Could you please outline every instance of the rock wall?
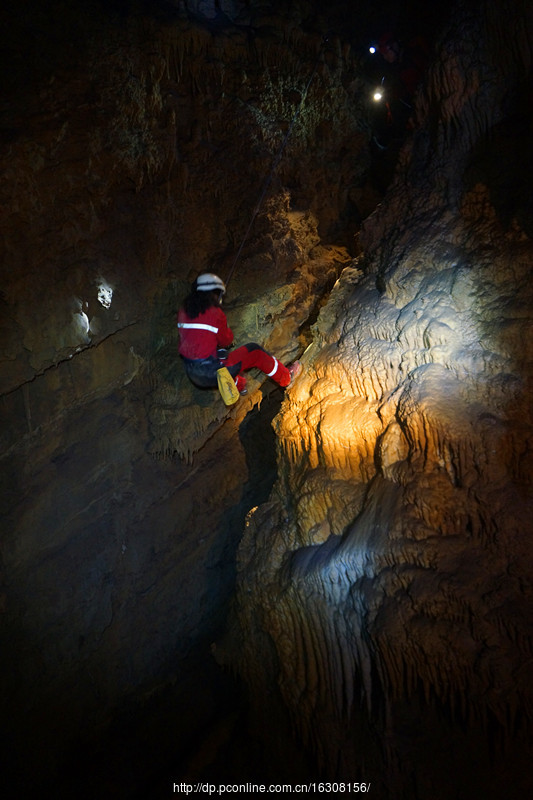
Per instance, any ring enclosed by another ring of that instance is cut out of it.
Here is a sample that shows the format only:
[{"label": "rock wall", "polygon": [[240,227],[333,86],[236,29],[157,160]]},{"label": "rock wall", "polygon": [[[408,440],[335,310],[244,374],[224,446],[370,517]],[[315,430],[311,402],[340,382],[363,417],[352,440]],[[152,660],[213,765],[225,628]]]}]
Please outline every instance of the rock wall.
[{"label": "rock wall", "polygon": [[533,258],[530,176],[532,15],[529,3],[457,4],[417,108],[417,128],[403,149],[395,181],[382,205],[362,225],[362,256],[342,274],[313,328],[313,342],[303,357],[304,373],[287,394],[275,423],[278,439],[278,481],[268,503],[250,513],[238,554],[238,589],[232,625],[219,649],[219,660],[238,669],[249,685],[257,721],[267,718],[266,691],[289,711],[295,731],[314,756],[326,780],[368,782],[373,796],[401,798],[523,797],[531,791],[531,650],[532,418],[531,414],[532,292],[529,277]]},{"label": "rock wall", "polygon": [[[49,774],[65,776],[65,762],[79,753],[118,715],[127,729],[135,710],[158,691],[174,685],[171,747],[185,752],[216,712],[209,647],[222,625],[234,578],[234,554],[246,511],[266,498],[246,438],[256,408],[266,405],[273,387],[253,373],[249,397],[229,411],[215,393],[191,388],[176,356],[175,312],[192,279],[204,268],[215,268],[224,277],[236,266],[227,297],[228,318],[239,342],[257,340],[287,361],[307,346],[306,325],[351,256],[347,248],[359,219],[338,243],[332,230],[349,207],[348,188],[364,184],[369,161],[365,126],[354,91],[359,86],[350,49],[333,36],[326,50],[321,26],[302,31],[260,4],[241,18],[243,4],[58,2],[3,8],[1,139],[2,190],[1,388],[2,715],[6,722],[5,772],[42,787]],[[102,754],[102,772],[91,766],[97,782],[115,761]],[[142,756],[116,768],[137,775]],[[267,484],[271,469],[261,444]],[[280,149],[298,110],[291,135]]]}]

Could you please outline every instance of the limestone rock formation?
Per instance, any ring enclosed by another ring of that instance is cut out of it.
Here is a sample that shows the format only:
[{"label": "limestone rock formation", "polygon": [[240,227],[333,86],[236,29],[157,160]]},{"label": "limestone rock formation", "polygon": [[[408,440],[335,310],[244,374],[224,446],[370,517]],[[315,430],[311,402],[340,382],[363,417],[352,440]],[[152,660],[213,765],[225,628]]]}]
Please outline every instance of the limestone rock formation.
[{"label": "limestone rock formation", "polygon": [[459,4],[419,108],[419,128],[405,147],[396,179],[383,204],[363,223],[361,259],[343,272],[313,329],[313,342],[303,358],[304,374],[287,394],[275,423],[278,440],[278,481],[268,504],[250,513],[238,556],[238,588],[233,631],[240,648],[220,652],[245,675],[257,708],[267,687],[288,710],[294,727],[331,781],[369,781],[379,798],[522,797],[531,789],[531,717],[532,575],[531,398],[532,328],[530,171],[532,107],[522,103],[525,75],[531,80],[532,19],[527,4],[516,3],[510,16],[505,5],[487,3],[476,20]]}]

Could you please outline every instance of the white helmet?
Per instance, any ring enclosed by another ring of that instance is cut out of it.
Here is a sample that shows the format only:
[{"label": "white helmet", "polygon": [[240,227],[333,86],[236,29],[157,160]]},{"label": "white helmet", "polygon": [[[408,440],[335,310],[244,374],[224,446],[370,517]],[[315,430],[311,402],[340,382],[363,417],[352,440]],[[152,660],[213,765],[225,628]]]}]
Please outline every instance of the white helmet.
[{"label": "white helmet", "polygon": [[224,294],[226,290],[224,282],[216,275],[212,273],[203,273],[196,280],[196,291],[211,291],[216,290],[220,291]]}]

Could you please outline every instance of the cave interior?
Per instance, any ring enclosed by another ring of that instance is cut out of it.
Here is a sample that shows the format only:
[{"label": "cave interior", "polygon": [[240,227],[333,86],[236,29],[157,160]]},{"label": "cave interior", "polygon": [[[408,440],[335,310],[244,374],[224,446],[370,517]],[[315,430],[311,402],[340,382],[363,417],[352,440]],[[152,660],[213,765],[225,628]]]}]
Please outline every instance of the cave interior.
[{"label": "cave interior", "polygon": [[[2,282],[0,295],[1,471],[1,579],[2,795],[159,800],[204,782],[212,785],[333,785],[386,800],[521,799],[532,793],[532,436],[533,10],[529,0],[322,2],[318,0],[31,0],[2,8],[0,125]],[[248,371],[248,393],[227,407],[218,392],[191,385],[178,354],[177,311],[197,275],[208,270],[228,282],[223,307],[238,343],[258,342],[284,364],[300,359],[302,372],[285,391],[256,368]],[[398,99],[394,82],[416,46],[425,52],[415,91]],[[398,68],[367,48],[390,31],[401,48]],[[371,98],[378,84],[386,96],[380,105]]]}]

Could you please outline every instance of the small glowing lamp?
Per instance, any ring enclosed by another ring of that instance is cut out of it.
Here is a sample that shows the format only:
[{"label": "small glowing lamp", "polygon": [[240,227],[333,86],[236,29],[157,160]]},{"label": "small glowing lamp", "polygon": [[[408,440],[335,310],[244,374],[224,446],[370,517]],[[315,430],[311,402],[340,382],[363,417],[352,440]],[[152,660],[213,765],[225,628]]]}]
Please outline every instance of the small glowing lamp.
[{"label": "small glowing lamp", "polygon": [[374,101],[378,102],[382,100],[383,96],[383,94],[381,90],[379,89],[374,92],[373,97]]},{"label": "small glowing lamp", "polygon": [[369,51],[371,54],[375,54],[376,50],[376,47],[372,45],[372,46],[369,47]]}]

